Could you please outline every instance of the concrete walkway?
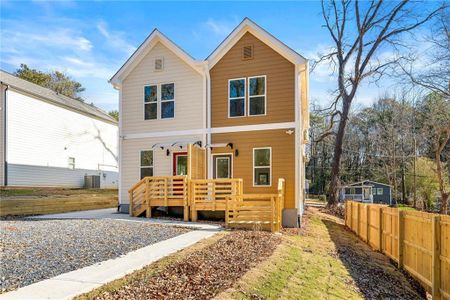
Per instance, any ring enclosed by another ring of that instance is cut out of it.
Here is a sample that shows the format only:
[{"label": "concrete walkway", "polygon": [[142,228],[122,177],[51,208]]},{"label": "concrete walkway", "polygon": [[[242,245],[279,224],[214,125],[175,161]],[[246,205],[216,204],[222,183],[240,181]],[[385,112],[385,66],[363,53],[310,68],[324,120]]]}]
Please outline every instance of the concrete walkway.
[{"label": "concrete walkway", "polygon": [[104,209],[83,211],[55,214],[51,214],[28,217],[25,219],[95,219],[110,219],[130,221],[143,222],[147,222],[153,224],[165,225],[170,226],[181,226],[201,230],[217,230],[223,227],[219,226],[221,225],[199,222],[186,222],[182,221],[165,219],[151,218],[132,217],[127,214],[122,213],[118,213],[116,208],[110,208]]},{"label": "concrete walkway", "polygon": [[219,231],[210,229],[209,230],[196,230],[175,237],[131,252],[121,257],[105,261],[97,264],[73,271],[45,280],[24,287],[17,290],[0,295],[0,300],[30,300],[53,299],[69,299],[92,290],[114,280],[121,278],[154,262],[162,258],[194,244],[203,239],[211,237]]}]

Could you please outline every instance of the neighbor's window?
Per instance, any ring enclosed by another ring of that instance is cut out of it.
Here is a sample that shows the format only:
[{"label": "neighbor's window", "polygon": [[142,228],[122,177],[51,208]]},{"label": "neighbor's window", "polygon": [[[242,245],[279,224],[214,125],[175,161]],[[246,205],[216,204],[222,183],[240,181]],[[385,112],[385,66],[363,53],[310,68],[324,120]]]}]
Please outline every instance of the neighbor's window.
[{"label": "neighbor's window", "polygon": [[162,84],[161,87],[161,117],[162,119],[167,118],[173,118],[174,116],[174,104],[175,106],[174,99],[175,101],[174,94],[174,83],[171,83],[167,84]]},{"label": "neighbor's window", "polygon": [[254,115],[264,115],[266,112],[266,76],[260,76],[256,77],[249,77],[249,115],[253,116]]},{"label": "neighbor's window", "polygon": [[68,167],[71,169],[75,169],[75,158],[73,157],[69,157],[68,160]]},{"label": "neighbor's window", "polygon": [[377,189],[376,188],[372,188],[372,195],[376,195],[377,193]]},{"label": "neighbor's window", "polygon": [[157,105],[158,107],[157,98],[157,85],[152,85],[148,86],[144,86],[144,119],[146,120],[157,119]]},{"label": "neighbor's window", "polygon": [[271,186],[271,148],[253,148],[253,168],[254,186]]},{"label": "neighbor's window", "polygon": [[383,188],[377,188],[377,194],[379,195],[383,195]]},{"label": "neighbor's window", "polygon": [[237,79],[229,80],[229,117],[238,117],[245,116],[245,82],[246,82],[245,78],[240,78],[242,79]]},{"label": "neighbor's window", "polygon": [[140,179],[141,179],[147,176],[153,176],[153,161],[154,163],[153,156],[153,151],[151,150],[140,151]]}]

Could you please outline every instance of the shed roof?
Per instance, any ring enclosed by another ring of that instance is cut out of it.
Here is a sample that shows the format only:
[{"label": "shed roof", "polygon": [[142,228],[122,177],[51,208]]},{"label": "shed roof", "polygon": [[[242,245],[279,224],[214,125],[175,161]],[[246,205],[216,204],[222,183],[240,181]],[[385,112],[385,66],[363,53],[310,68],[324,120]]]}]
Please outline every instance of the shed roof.
[{"label": "shed roof", "polygon": [[102,110],[94,106],[58,93],[49,89],[20,78],[0,69],[0,83],[5,84],[17,90],[23,91],[23,92],[40,97],[47,101],[62,107],[74,110],[85,115],[103,120],[117,125],[117,121]]},{"label": "shed roof", "polygon": [[370,183],[375,184],[381,185],[389,187],[391,187],[391,185],[387,184],[374,181],[370,180],[362,180],[364,181],[357,182],[350,184],[349,185],[349,186],[353,186],[358,185]]}]

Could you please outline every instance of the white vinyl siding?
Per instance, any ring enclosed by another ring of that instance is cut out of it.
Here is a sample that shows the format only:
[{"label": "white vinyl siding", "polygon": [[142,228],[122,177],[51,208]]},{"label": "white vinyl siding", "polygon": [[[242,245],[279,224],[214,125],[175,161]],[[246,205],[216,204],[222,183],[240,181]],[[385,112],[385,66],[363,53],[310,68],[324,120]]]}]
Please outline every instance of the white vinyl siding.
[{"label": "white vinyl siding", "polygon": [[[53,168],[63,168],[67,170],[71,167],[68,160],[72,158],[76,169],[91,170],[105,170],[117,172],[117,162],[114,157],[117,153],[118,127],[114,124],[95,119],[71,110],[57,106],[14,90],[10,88],[7,93],[7,115],[8,141],[7,146],[8,164],[17,165],[39,166]],[[8,174],[8,184],[15,182],[24,182]],[[15,173],[16,174],[27,178],[28,174]],[[28,183],[33,186],[33,181]]]},{"label": "white vinyl siding", "polygon": [[4,153],[4,144],[5,138],[4,133],[4,123],[5,121],[4,116],[5,112],[4,101],[4,93],[6,86],[0,84],[0,186],[4,185],[4,158],[5,160]]},{"label": "white vinyl siding", "polygon": [[[150,150],[153,145],[158,144],[171,144],[175,141],[184,142],[194,142],[202,139],[202,135],[193,135],[189,136],[184,136],[162,137],[155,138],[127,139],[121,141],[122,150],[121,163],[122,168],[121,171],[120,196],[120,204],[129,204],[129,199],[128,190],[140,180],[140,151],[145,150]],[[173,176],[173,151],[182,152],[187,151],[185,146],[181,149],[178,147],[170,150],[169,156],[167,156],[166,149],[162,149],[158,146],[153,149],[153,176]]]},{"label": "white vinyl siding", "polygon": [[[154,132],[199,129],[203,128],[203,122],[206,117],[203,112],[203,101],[204,97],[203,84],[203,79],[201,75],[162,44],[158,43],[150,51],[137,65],[124,80],[122,84],[122,103],[121,107],[122,127],[122,134],[149,133]],[[148,121],[144,120],[143,87],[147,85],[162,85],[160,84],[175,83],[175,105],[174,118],[160,119],[161,113],[160,107],[158,107],[158,120]],[[155,57],[164,57],[164,71],[154,72]]]}]

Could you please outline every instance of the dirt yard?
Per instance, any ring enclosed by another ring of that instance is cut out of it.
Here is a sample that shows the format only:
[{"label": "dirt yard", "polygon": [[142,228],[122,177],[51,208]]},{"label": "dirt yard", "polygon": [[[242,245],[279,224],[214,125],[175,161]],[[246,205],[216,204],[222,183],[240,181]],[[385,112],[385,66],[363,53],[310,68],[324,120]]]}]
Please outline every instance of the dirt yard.
[{"label": "dirt yard", "polygon": [[373,251],[344,227],[342,222],[339,218],[322,213],[314,208],[310,208],[306,214],[303,228],[299,230],[284,230],[282,235],[248,231],[235,231],[222,233],[162,260],[128,276],[104,286],[88,294],[84,295],[79,299],[226,299],[394,299],[425,299],[425,294],[415,282],[407,278],[383,255]]}]

